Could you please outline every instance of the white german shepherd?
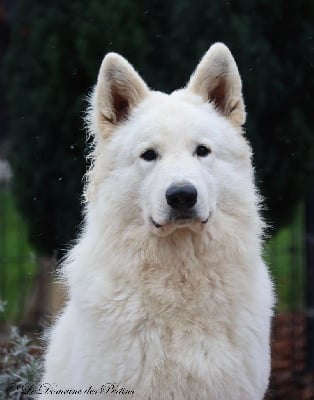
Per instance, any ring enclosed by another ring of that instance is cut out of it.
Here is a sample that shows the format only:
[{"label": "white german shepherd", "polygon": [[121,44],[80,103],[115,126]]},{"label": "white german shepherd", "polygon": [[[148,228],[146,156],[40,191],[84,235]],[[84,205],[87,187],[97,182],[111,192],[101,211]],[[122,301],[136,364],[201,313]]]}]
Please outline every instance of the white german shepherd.
[{"label": "white german shepherd", "polygon": [[41,399],[62,398],[116,399],[121,397],[139,400],[262,400],[268,385],[270,368],[270,325],[273,302],[272,284],[261,256],[261,241],[263,226],[259,213],[259,198],[255,188],[250,146],[242,133],[245,115],[239,72],[231,53],[225,45],[217,43],[208,50],[185,88],[169,95],[150,90],[128,62],[118,54],[110,53],[104,58],[91,102],[89,121],[90,130],[94,137],[93,164],[88,175],[85,227],[77,243],[70,253],[63,269],[69,293],[67,305],[50,332],[43,382],[39,389]]}]

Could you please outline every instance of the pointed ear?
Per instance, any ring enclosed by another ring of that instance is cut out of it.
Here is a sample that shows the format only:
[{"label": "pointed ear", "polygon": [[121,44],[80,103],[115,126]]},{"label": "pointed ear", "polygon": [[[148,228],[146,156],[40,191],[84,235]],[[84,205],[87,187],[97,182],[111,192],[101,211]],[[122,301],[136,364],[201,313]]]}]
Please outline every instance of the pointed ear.
[{"label": "pointed ear", "polygon": [[242,93],[242,85],[241,80],[237,66],[231,53],[227,47],[221,43],[214,43],[204,56],[197,67],[188,84],[187,89],[200,96],[207,102],[211,102],[219,112],[231,121],[234,125],[239,127],[244,124],[246,116]]},{"label": "pointed ear", "polygon": [[112,125],[116,125],[127,119],[132,109],[136,106],[145,98],[149,91],[148,87],[127,60],[115,53],[108,53],[105,57],[101,65],[94,94],[93,105],[96,112],[97,125],[101,127],[108,124]]}]

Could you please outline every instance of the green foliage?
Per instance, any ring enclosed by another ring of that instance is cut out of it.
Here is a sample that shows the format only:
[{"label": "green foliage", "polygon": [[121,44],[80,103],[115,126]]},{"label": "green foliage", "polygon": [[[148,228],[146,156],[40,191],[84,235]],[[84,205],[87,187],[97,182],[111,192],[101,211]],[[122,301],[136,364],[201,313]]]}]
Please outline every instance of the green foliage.
[{"label": "green foliage", "polygon": [[[0,297],[5,298],[8,303],[5,315],[7,320],[12,321],[16,321],[21,319],[24,310],[21,306],[29,294],[32,287],[33,280],[38,268],[37,260],[31,247],[28,240],[27,227],[16,209],[15,203],[11,191],[0,186],[0,255],[1,259],[0,278]],[[4,314],[0,313],[0,322],[2,322]]]},{"label": "green foliage", "polygon": [[275,286],[276,298],[276,308],[279,313],[298,312],[304,309],[305,305],[305,290],[306,284],[305,280],[306,272],[304,225],[304,207],[301,203],[297,208],[290,225],[283,228],[267,243],[265,251],[265,259],[270,268]]},{"label": "green foliage", "polygon": [[56,7],[45,8],[40,2],[26,1],[21,2],[16,17],[13,34],[13,45],[9,54],[7,71],[9,80],[10,129],[12,138],[11,157],[15,177],[13,181],[19,208],[26,217],[29,224],[29,231],[32,242],[43,253],[51,253],[70,238],[73,231],[73,225],[80,220],[79,200],[81,191],[81,178],[85,168],[83,160],[84,137],[80,132],[81,125],[79,116],[83,108],[81,95],[85,89],[84,79],[77,77],[78,66],[71,55],[76,53],[73,39],[76,25],[68,16],[70,10],[67,2],[56,2]]},{"label": "green foliage", "polygon": [[279,0],[275,2],[238,0],[223,2],[176,0],[169,2],[163,0],[129,1],[75,0],[68,2],[57,0],[49,4],[36,0],[21,0],[12,20],[13,28],[12,40],[7,62],[7,82],[10,110],[10,132],[13,140],[11,158],[16,180],[15,191],[22,211],[29,223],[31,240],[39,251],[50,254],[56,249],[62,249],[75,234],[75,229],[80,223],[80,198],[82,187],[82,177],[86,167],[84,160],[85,136],[82,130],[81,115],[85,107],[84,97],[95,82],[101,59],[106,52],[114,50],[121,53],[133,63],[152,88],[169,91],[184,85],[202,55],[213,41],[224,41],[231,49],[238,63],[244,84],[244,93],[248,112],[247,135],[253,144],[258,182],[263,195],[267,198],[268,218],[277,228],[288,222],[299,199],[305,195],[314,171],[314,141],[311,104],[314,82],[313,78],[314,56],[313,31],[314,3],[306,0]]}]

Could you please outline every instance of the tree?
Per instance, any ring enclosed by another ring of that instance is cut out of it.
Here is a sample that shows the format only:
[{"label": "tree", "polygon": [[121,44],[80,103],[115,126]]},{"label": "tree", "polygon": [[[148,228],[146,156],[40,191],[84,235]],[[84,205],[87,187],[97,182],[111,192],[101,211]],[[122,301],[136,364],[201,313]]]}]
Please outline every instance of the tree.
[{"label": "tree", "polygon": [[31,240],[40,253],[50,255],[72,237],[74,227],[80,219],[79,200],[82,186],[81,179],[85,169],[83,159],[84,137],[81,131],[80,113],[83,108],[83,99],[80,95],[86,88],[85,76],[78,76],[77,72],[80,67],[75,58],[75,43],[73,39],[76,28],[75,22],[68,17],[72,10],[69,2],[55,1],[56,7],[45,8],[39,1],[21,1],[14,20],[11,49],[7,59],[9,109],[11,114],[9,125],[12,142],[10,156],[14,172],[14,188],[19,208],[27,220]]},{"label": "tree", "polygon": [[85,135],[82,129],[82,113],[86,105],[84,98],[95,81],[102,57],[108,51],[119,51],[134,64],[152,88],[169,91],[184,85],[200,57],[214,41],[225,41],[235,55],[244,83],[244,92],[248,113],[246,132],[254,147],[258,183],[265,198],[268,210],[267,219],[274,223],[276,228],[289,221],[296,203],[305,195],[314,171],[314,140],[311,110],[311,96],[313,92],[313,32],[314,2],[305,1],[280,0],[275,3],[264,0],[219,2],[176,0],[171,2],[153,0],[149,1],[75,0],[68,2],[57,0],[47,6],[38,0],[21,0],[12,20],[13,28],[12,40],[7,62],[7,88],[10,111],[11,160],[15,176],[15,192],[21,210],[28,222],[30,238],[38,251],[43,254],[51,254],[56,250],[63,251],[76,234],[81,220],[80,201],[85,163]]}]

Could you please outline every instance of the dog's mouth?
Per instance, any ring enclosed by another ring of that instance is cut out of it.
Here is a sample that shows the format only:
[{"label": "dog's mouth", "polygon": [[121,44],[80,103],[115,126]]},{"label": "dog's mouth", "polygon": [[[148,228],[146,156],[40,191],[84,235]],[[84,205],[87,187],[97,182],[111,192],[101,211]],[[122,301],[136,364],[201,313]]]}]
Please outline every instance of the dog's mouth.
[{"label": "dog's mouth", "polygon": [[161,224],[157,223],[152,217],[151,220],[151,221],[155,228],[159,229],[160,228],[171,223],[171,224],[175,224],[179,226],[183,226],[188,225],[192,223],[200,223],[205,224],[207,223],[209,218],[205,219],[204,221],[194,217],[184,216],[183,217],[177,218],[171,220],[166,222],[167,223]]},{"label": "dog's mouth", "polygon": [[199,217],[191,215],[182,215],[178,216],[174,216],[170,218],[166,221],[162,223],[156,222],[151,216],[151,222],[154,228],[155,233],[160,236],[165,236],[177,229],[184,228],[190,228],[192,231],[199,232],[201,231],[203,226],[207,224],[209,217],[202,219]]}]

